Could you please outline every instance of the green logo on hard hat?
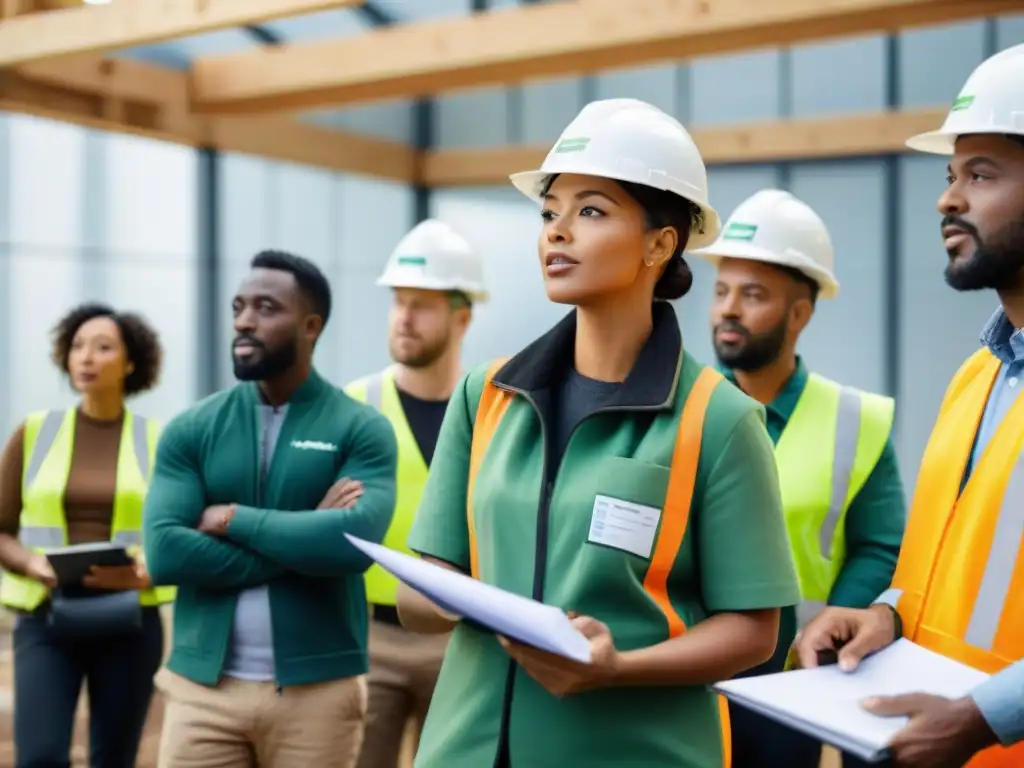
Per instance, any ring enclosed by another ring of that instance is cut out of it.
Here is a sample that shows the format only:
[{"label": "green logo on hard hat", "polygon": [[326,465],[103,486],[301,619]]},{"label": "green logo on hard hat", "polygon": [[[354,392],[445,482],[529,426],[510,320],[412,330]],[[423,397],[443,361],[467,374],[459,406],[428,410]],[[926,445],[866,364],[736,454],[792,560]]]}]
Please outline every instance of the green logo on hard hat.
[{"label": "green logo on hard hat", "polygon": [[587,146],[589,142],[589,137],[584,137],[580,138],[567,138],[560,141],[555,148],[555,153],[563,153],[583,151]]},{"label": "green logo on hard hat", "polygon": [[726,240],[753,241],[758,225],[736,222],[732,222],[727,227],[722,237]]},{"label": "green logo on hard hat", "polygon": [[423,267],[426,265],[427,261],[426,257],[420,256],[402,256],[397,259],[397,264],[400,266],[416,266]]},{"label": "green logo on hard hat", "polygon": [[950,112],[955,112],[968,109],[972,104],[975,97],[972,95],[958,97],[953,103],[950,109]]}]

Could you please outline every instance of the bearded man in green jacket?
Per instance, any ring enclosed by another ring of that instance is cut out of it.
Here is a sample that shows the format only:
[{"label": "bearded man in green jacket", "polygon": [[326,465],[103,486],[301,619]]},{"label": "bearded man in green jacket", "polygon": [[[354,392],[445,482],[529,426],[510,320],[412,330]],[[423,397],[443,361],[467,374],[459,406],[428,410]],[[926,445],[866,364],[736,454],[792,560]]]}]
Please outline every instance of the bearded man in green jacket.
[{"label": "bearded man in green jacket", "polygon": [[322,272],[307,259],[266,250],[253,259],[251,272],[234,298],[234,370],[240,384],[211,396],[172,420],[162,435],[144,513],[144,547],[153,583],[177,585],[172,652],[157,681],[167,700],[159,764],[163,768],[205,765],[350,768],[359,754],[366,706],[367,618],[363,574],[371,562],[345,541],[346,532],[379,543],[386,533],[395,507],[396,444],[391,424],[371,407],[358,403],[320,377],[312,367],[313,348],[330,314],[331,292]]}]

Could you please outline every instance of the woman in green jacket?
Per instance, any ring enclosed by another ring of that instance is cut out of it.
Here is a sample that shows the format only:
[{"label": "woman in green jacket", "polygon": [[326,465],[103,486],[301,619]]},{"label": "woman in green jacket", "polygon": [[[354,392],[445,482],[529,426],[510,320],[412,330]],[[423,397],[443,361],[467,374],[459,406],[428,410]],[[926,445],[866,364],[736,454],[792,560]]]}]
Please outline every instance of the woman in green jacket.
[{"label": "woman in green jacket", "polygon": [[713,240],[720,220],[708,203],[705,164],[685,128],[666,113],[634,99],[591,102],[570,124],[539,170],[512,176],[515,187],[543,203],[539,256],[549,299],[576,307],[560,324],[509,360],[469,374],[451,398],[428,483],[408,544],[422,556],[505,589],[561,607],[591,641],[592,661],[586,666],[489,634],[442,611],[409,589],[401,592],[398,607],[405,626],[420,632],[454,630],[421,739],[416,768],[464,768],[574,766],[718,768],[728,761],[718,698],[706,687],[769,659],[774,649],[780,607],[798,602],[799,593],[784,529],[775,462],[761,407],[685,352],[671,300],[683,297],[693,281],[682,252]]}]

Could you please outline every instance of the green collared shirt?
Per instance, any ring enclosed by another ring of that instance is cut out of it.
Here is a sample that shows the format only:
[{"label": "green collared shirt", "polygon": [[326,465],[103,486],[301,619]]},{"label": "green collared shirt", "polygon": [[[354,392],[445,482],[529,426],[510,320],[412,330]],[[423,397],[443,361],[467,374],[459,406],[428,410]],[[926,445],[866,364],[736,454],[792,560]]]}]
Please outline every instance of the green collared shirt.
[{"label": "green collared shirt", "polygon": [[[894,447],[890,436],[877,463],[860,491],[853,500],[845,518],[847,558],[829,596],[828,604],[847,607],[866,607],[882,592],[889,587],[896,565],[905,525],[906,505],[903,486]],[[794,411],[808,380],[808,371],[802,359],[798,355],[796,370],[774,400],[765,407],[767,429],[773,443],[777,443]],[[782,610],[779,640],[775,655],[770,661],[747,674],[762,674],[781,670],[797,630],[795,606]],[[739,386],[733,371],[720,366],[719,370],[731,381]]]}]

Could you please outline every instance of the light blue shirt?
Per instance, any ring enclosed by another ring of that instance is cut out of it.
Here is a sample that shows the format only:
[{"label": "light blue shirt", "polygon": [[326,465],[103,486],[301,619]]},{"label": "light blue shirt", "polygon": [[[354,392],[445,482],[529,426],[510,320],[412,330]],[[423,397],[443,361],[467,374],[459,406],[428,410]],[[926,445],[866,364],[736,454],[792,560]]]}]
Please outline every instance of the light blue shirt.
[{"label": "light blue shirt", "polygon": [[[1024,331],[1013,328],[1001,307],[992,317],[983,331],[981,341],[1002,363],[1001,369],[988,399],[968,467],[967,476],[1024,386]],[[982,714],[1002,744],[1008,746],[1024,740],[1024,661],[1019,661],[994,675],[973,691],[972,696]]]}]

